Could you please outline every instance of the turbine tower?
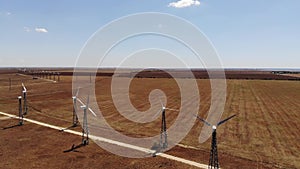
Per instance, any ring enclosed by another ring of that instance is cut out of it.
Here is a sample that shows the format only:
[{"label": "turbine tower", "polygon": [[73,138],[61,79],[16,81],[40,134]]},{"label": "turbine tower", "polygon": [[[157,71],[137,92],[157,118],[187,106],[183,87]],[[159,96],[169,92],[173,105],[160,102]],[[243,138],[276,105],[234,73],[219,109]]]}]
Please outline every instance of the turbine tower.
[{"label": "turbine tower", "polygon": [[77,126],[79,122],[77,114],[77,99],[79,91],[79,88],[78,88],[75,96],[72,97],[73,101],[73,127],[76,127]]},{"label": "turbine tower", "polygon": [[212,138],[210,154],[209,163],[208,168],[211,169],[219,169],[218,155],[217,146],[217,139],[216,135],[217,135],[216,131],[217,127],[224,123],[235,116],[237,115],[233,115],[217,123],[217,125],[213,125],[198,116],[196,117],[206,125],[209,126],[211,126],[213,130],[212,134]]},{"label": "turbine tower", "polygon": [[19,126],[23,125],[23,118],[22,105],[22,96],[18,96],[19,108]]},{"label": "turbine tower", "polygon": [[168,147],[167,134],[166,128],[167,130],[165,115],[165,109],[167,108],[163,107],[162,108],[162,115],[161,128],[160,143],[160,147],[162,147],[164,149]]},{"label": "turbine tower", "polygon": [[73,127],[76,127],[77,126],[79,121],[78,120],[76,109],[77,109],[77,96],[74,96],[72,97],[73,101]]},{"label": "turbine tower", "polygon": [[22,89],[23,103],[23,115],[27,115],[28,111],[27,100],[27,90],[23,82],[22,84]]},{"label": "turbine tower", "polygon": [[156,115],[161,112],[162,113],[161,126],[160,139],[159,143],[160,149],[166,149],[168,146],[168,139],[167,132],[166,115],[166,110],[177,111],[178,111],[178,110],[167,108],[162,104],[162,101],[161,104],[161,110],[159,110],[156,114]]},{"label": "turbine tower", "polygon": [[87,104],[80,107],[83,108],[83,122],[82,137],[82,144],[84,145],[88,145],[89,143],[89,139],[88,135],[89,135],[88,125],[87,116],[87,112],[89,109],[88,104],[89,106],[89,95],[87,99]]}]

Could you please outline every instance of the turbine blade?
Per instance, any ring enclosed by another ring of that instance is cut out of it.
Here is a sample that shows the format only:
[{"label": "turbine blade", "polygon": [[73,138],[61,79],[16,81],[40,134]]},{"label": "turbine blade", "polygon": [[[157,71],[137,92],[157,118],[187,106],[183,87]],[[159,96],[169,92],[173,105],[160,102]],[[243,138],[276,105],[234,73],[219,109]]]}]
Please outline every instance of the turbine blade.
[{"label": "turbine blade", "polygon": [[237,114],[233,115],[219,122],[218,122],[217,126],[218,126],[224,123],[232,118],[236,116],[236,115]]},{"label": "turbine blade", "polygon": [[94,111],[90,108],[88,108],[88,112],[89,110],[96,118],[97,116]]},{"label": "turbine blade", "polygon": [[88,110],[89,108],[89,95],[88,95],[86,107],[87,107]]},{"label": "turbine blade", "polygon": [[159,96],[159,100],[162,108],[164,107],[162,102]]},{"label": "turbine blade", "polygon": [[153,116],[155,117],[162,112],[160,111],[162,110],[160,110]]},{"label": "turbine blade", "polygon": [[164,109],[169,110],[178,112],[180,111],[176,109],[166,108]]},{"label": "turbine blade", "polygon": [[78,97],[79,92],[80,88],[79,87],[77,88],[76,97]]},{"label": "turbine blade", "polygon": [[205,120],[201,118],[197,115],[195,115],[200,121],[204,122],[207,126],[211,126],[211,124]]}]

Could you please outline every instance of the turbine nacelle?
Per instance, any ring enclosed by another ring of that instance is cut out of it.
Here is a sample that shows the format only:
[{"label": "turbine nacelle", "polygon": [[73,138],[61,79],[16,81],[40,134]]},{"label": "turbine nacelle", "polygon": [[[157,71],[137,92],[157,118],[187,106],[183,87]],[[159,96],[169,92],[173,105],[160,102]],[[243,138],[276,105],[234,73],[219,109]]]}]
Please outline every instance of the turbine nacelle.
[{"label": "turbine nacelle", "polygon": [[218,126],[224,123],[232,118],[236,116],[237,115],[233,115],[225,119],[220,121],[215,125],[213,125],[205,120],[201,118],[197,115],[195,115],[198,119],[199,120],[201,121],[208,126],[211,126],[213,130],[216,130]]},{"label": "turbine nacelle", "polygon": [[75,96],[72,97],[73,101],[75,101],[77,97]]}]

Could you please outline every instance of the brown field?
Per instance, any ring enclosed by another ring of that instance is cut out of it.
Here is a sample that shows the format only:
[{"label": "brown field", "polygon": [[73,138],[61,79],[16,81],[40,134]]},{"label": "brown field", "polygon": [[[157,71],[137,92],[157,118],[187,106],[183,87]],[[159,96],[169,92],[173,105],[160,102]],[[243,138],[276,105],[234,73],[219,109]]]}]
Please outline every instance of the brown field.
[{"label": "brown field", "polygon": [[[233,114],[239,115],[218,128],[218,143],[219,161],[222,168],[300,168],[300,149],[298,132],[300,127],[300,81],[274,80],[247,80],[227,79],[227,99],[223,119]],[[194,168],[185,164],[160,157],[140,159],[133,159],[117,156],[102,149],[92,142],[88,146],[82,147],[76,152],[63,153],[63,151],[69,149],[72,145],[81,143],[81,137],[61,132],[26,122],[24,126],[12,127],[18,122],[13,119],[7,119],[0,115],[0,168]],[[55,83],[41,79],[33,80],[31,76],[23,76],[10,72],[0,74],[0,111],[17,115],[17,97],[21,92],[21,85],[23,81],[28,90],[29,112],[26,118],[32,119],[51,124],[66,127],[71,125],[72,119],[72,76],[62,76],[60,82]],[[113,128],[127,135],[139,137],[157,135],[160,130],[160,119],[145,125],[136,124],[122,117],[116,110],[111,101],[110,88],[111,76],[98,76],[96,80],[96,91],[98,103],[104,112],[106,119]],[[169,99],[166,107],[179,108],[180,102],[177,85],[173,79],[165,78],[135,78],[131,84],[130,97],[133,104],[140,110],[145,110],[149,108],[148,95],[151,90],[158,88],[164,91]],[[210,139],[203,144],[198,144],[198,138],[203,124],[197,121],[191,131],[180,144],[192,147],[188,149],[178,145],[165,153],[201,163],[207,164],[209,157]],[[201,99],[199,116],[206,117],[210,104],[210,84],[208,79],[198,79]],[[176,114],[167,114],[167,124],[172,124],[176,118]],[[9,77],[12,81],[12,87],[9,91]],[[79,126],[73,130],[81,131]]]}]

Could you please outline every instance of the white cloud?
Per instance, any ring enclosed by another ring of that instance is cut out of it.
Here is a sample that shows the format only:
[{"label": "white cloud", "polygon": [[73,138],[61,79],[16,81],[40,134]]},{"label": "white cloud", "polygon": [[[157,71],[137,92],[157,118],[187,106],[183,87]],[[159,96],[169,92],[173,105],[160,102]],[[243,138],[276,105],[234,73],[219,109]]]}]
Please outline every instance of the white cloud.
[{"label": "white cloud", "polygon": [[41,33],[48,33],[48,30],[45,28],[37,28],[39,27],[35,28],[35,31]]},{"label": "white cloud", "polygon": [[27,27],[24,27],[24,31],[27,32],[31,32],[31,29]]},{"label": "white cloud", "polygon": [[6,12],[7,17],[8,16],[11,15],[11,12]]},{"label": "white cloud", "polygon": [[200,5],[200,1],[198,0],[180,0],[176,2],[173,2],[169,3],[168,7],[182,8],[189,7],[195,5],[193,6],[198,6]]}]

